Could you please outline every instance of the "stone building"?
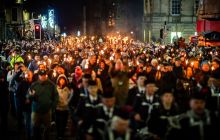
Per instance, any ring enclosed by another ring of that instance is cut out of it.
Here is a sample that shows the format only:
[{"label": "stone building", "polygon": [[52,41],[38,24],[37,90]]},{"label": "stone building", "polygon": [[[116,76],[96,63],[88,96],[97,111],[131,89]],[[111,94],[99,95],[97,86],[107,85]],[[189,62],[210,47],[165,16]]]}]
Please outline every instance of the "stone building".
[{"label": "stone building", "polygon": [[1,13],[0,17],[0,39],[4,40],[9,39],[18,39],[22,37],[23,21],[23,7],[22,9],[23,0],[2,0],[0,6],[1,4],[0,9]]},{"label": "stone building", "polygon": [[159,41],[157,40],[167,43],[171,43],[178,37],[184,37],[187,41],[189,40],[189,36],[197,34],[196,33],[196,32],[197,10],[199,5],[199,0],[144,0],[144,14],[142,27],[143,29],[143,40],[148,41]]}]

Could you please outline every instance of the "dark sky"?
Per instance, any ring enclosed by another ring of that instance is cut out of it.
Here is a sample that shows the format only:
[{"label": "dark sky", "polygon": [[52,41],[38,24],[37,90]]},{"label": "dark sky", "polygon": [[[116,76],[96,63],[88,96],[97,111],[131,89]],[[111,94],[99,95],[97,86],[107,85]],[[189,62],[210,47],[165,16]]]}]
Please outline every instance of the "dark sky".
[{"label": "dark sky", "polygon": [[82,21],[83,9],[83,0],[57,0],[56,6],[58,8],[56,8],[58,16],[58,20],[61,27],[66,27],[67,30],[72,30],[77,28],[81,25]]},{"label": "dark sky", "polygon": [[[57,20],[60,26],[62,31],[63,31],[64,27],[66,27],[66,31],[75,31],[81,28],[79,27],[82,26],[83,12],[83,6],[85,3],[85,1],[93,1],[95,2],[97,0],[27,0],[30,4],[33,10],[34,9],[39,9],[40,13],[43,11],[45,11],[42,13],[46,14],[48,9],[47,5],[49,5],[54,8],[55,8],[55,12],[57,16]],[[139,15],[138,10],[139,12],[141,8],[139,7],[143,0],[117,0],[115,1],[120,1],[127,5],[129,2],[129,10],[127,10],[133,17],[137,17]],[[7,1],[9,0],[5,0]],[[102,0],[104,1],[106,0]]]}]

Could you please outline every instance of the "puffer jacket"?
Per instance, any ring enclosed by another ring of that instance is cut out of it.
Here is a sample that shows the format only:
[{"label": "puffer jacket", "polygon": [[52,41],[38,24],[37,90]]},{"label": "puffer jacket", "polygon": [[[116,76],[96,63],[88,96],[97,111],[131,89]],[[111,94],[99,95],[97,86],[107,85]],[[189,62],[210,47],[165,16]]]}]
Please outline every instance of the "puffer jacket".
[{"label": "puffer jacket", "polygon": [[72,93],[71,95],[71,90],[66,86],[62,88],[58,86],[58,81],[62,78],[63,78],[67,81],[65,82],[68,82],[67,77],[63,74],[62,74],[58,76],[57,81],[57,90],[59,95],[59,99],[58,103],[56,107],[57,110],[63,111],[68,110],[68,104],[72,96],[71,97]]}]

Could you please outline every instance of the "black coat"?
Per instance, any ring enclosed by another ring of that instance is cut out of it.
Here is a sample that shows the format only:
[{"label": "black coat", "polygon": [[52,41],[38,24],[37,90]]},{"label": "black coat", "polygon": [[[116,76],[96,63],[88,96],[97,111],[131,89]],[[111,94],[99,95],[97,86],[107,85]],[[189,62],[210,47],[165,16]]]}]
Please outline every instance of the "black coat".
[{"label": "black coat", "polygon": [[155,109],[152,113],[150,118],[148,122],[148,127],[150,132],[160,137],[160,138],[164,138],[169,126],[169,121],[170,117],[173,117],[179,114],[180,112],[178,106],[175,104],[173,104],[170,110],[166,110],[163,106],[164,105],[160,105],[158,109]]},{"label": "black coat", "polygon": [[95,128],[98,128],[104,130],[106,124],[107,126],[109,122],[114,116],[115,116],[119,114],[120,114],[120,110],[119,108],[115,106],[113,107],[113,111],[111,116],[108,115],[106,111],[105,113],[104,106],[100,106],[102,107],[97,108],[97,115],[95,124]]},{"label": "black coat", "polygon": [[174,139],[183,140],[216,140],[220,139],[220,135],[219,134],[220,130],[219,117],[214,114],[213,114],[208,111],[206,111],[206,112],[202,118],[198,118],[197,116],[192,113],[192,111],[189,111],[179,117],[180,119],[177,121],[178,127],[173,127],[169,133],[167,138],[170,140],[176,140]]},{"label": "black coat", "polygon": [[211,72],[211,77],[218,79],[220,79],[220,68],[217,69]]},{"label": "black coat", "polygon": [[94,138],[95,139],[99,140],[103,139],[104,134],[107,128],[110,127],[110,123],[113,117],[118,115],[119,113],[120,115],[120,111],[119,108],[115,106],[114,108],[113,106],[113,111],[111,116],[110,117],[106,111],[105,113],[104,106],[102,106],[97,108],[97,114],[96,119],[90,128],[92,128],[92,132],[90,132],[90,136],[91,134]]},{"label": "black coat", "polygon": [[9,106],[9,95],[8,84],[6,80],[4,78],[4,81],[1,81],[0,79],[0,91],[1,89],[0,96],[0,114],[3,113],[7,114],[6,113],[8,112]]},{"label": "black coat", "polygon": [[76,109],[76,114],[78,122],[79,121],[83,121],[83,122],[80,126],[84,131],[85,129],[85,131],[89,129],[89,127],[93,124],[96,119],[97,113],[97,108],[103,105],[101,103],[101,98],[99,95],[96,101],[94,102],[91,101],[89,97],[89,96],[87,97],[83,97],[85,98],[80,99],[79,103]]},{"label": "black coat", "polygon": [[19,85],[17,91],[17,98],[20,100],[21,106],[22,111],[27,112],[31,112],[31,103],[29,104],[26,103],[26,97],[28,93],[28,89],[29,89],[32,83],[29,82],[25,80],[23,80]]},{"label": "black coat", "polygon": [[132,125],[133,125],[132,128],[137,129],[142,128],[146,126],[151,114],[153,110],[158,108],[160,104],[159,101],[159,97],[155,95],[153,99],[153,102],[151,102],[147,101],[146,96],[144,95],[137,94],[133,107],[134,111],[134,114],[132,115],[140,114],[141,120],[142,121],[138,122],[134,121]]},{"label": "black coat", "polygon": [[138,94],[143,95],[141,94],[144,94],[139,91],[138,87],[133,87],[133,88],[129,90],[128,95],[128,97],[126,103],[127,105],[132,106],[134,104],[135,98],[137,95]]}]

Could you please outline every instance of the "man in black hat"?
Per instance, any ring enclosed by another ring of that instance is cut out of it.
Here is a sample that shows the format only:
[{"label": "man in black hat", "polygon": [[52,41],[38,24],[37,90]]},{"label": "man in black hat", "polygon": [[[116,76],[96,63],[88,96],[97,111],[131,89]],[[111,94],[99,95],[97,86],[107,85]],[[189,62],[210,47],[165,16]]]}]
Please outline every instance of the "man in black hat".
[{"label": "man in black hat", "polygon": [[163,139],[164,139],[169,126],[169,119],[179,114],[180,112],[179,108],[175,101],[175,99],[173,93],[173,92],[168,89],[166,90],[164,90],[163,93],[160,98],[161,101],[159,107],[154,110],[153,110],[148,123],[148,130],[153,134],[152,137]]},{"label": "man in black hat", "polygon": [[159,103],[159,97],[154,93],[159,89],[156,86],[155,81],[150,81],[146,80],[145,83],[145,93],[141,95],[142,94],[137,94],[135,99],[133,107],[134,109],[134,121],[135,129],[137,129],[145,127],[150,116],[152,111],[157,108],[160,104]]},{"label": "man in black hat", "polygon": [[76,117],[78,124],[79,136],[82,140],[85,136],[85,135],[89,129],[90,125],[91,126],[95,120],[97,113],[97,108],[101,106],[102,106],[101,101],[101,97],[98,93],[98,87],[96,81],[90,80],[88,82],[88,93],[89,93],[87,97],[84,97],[80,99],[78,106],[76,109],[76,113],[77,119]]},{"label": "man in black hat", "polygon": [[137,83],[137,86],[136,86],[129,90],[128,94],[127,103],[125,104],[132,106],[134,103],[134,98],[135,98],[137,94],[144,94],[145,92],[145,85],[144,83],[146,79],[147,79],[146,74],[145,72],[140,72],[142,73],[138,73],[137,76],[137,81],[136,79]]},{"label": "man in black hat", "polygon": [[118,114],[119,109],[118,108],[115,104],[116,100],[114,95],[113,94],[113,89],[112,91],[108,91],[104,93],[103,92],[102,101],[102,105],[103,103],[102,107],[98,108],[98,118],[101,118],[105,120],[106,121],[107,121],[111,120],[114,115],[117,114]]},{"label": "man in black hat", "polygon": [[194,92],[191,96],[189,104],[190,104],[190,110],[189,110],[185,113],[179,116],[174,122],[178,122],[174,124],[176,125],[171,125],[173,128],[170,132],[167,139],[172,140],[176,139],[183,140],[187,140],[185,139],[192,140],[205,140],[218,139],[220,138],[219,131],[219,125],[220,127],[219,120],[219,116],[216,115],[216,113],[214,114],[207,109],[206,108],[206,99],[204,95],[197,91],[194,91]]},{"label": "man in black hat", "polygon": [[98,107],[97,110],[97,115],[95,121],[89,129],[87,133],[95,139],[101,139],[102,136],[107,126],[108,128],[113,117],[119,114],[120,114],[120,110],[118,106],[115,105],[116,100],[113,94],[113,88],[112,88],[107,91],[104,92],[102,98],[102,106]]}]

